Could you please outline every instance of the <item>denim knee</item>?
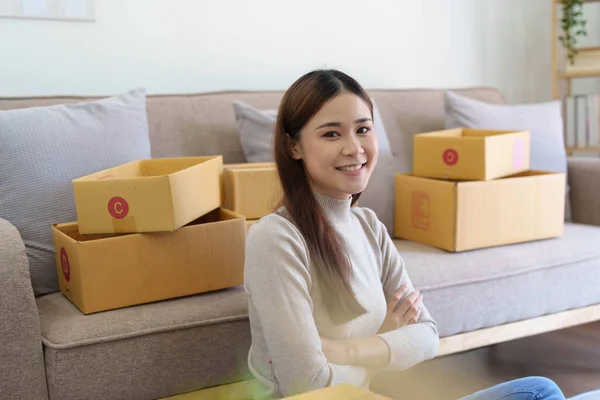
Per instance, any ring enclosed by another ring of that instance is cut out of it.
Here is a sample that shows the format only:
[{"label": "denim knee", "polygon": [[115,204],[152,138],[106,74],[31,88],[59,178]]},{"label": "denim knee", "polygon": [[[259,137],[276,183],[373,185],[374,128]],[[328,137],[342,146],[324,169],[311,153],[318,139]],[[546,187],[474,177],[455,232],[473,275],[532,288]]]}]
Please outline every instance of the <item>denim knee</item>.
[{"label": "denim knee", "polygon": [[557,384],[548,378],[536,376],[526,377],[505,382],[465,397],[461,400],[526,400],[565,400],[564,396]]},{"label": "denim knee", "polygon": [[564,395],[558,385],[554,381],[550,379],[545,377],[536,376],[533,376],[520,379],[524,387],[525,386],[534,389],[538,394],[540,399],[558,400],[565,399]]}]

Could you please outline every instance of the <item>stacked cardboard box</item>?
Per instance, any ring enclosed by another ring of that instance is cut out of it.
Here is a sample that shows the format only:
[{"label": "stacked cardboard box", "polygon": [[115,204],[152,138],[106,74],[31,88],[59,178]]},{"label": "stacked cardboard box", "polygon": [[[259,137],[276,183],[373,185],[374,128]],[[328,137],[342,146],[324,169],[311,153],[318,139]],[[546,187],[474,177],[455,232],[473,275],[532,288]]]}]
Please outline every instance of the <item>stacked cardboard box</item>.
[{"label": "stacked cardboard box", "polygon": [[394,236],[427,244],[450,251],[462,251],[562,236],[564,226],[565,174],[530,169],[530,131],[507,131],[491,130],[451,129],[420,134],[414,137],[413,174],[397,174],[395,180],[395,217]]},{"label": "stacked cardboard box", "polygon": [[274,163],[265,162],[261,163],[229,164],[225,165],[223,171],[223,180],[224,208],[231,210],[246,217],[246,225],[247,229],[259,219],[273,211],[279,203],[282,197],[282,191],[276,168]]},{"label": "stacked cardboard box", "polygon": [[244,216],[223,208],[221,190],[223,165],[221,156],[210,157],[168,158],[135,161],[73,180],[74,194],[78,221],[52,225],[60,290],[74,304],[86,314],[242,285],[245,241]]}]

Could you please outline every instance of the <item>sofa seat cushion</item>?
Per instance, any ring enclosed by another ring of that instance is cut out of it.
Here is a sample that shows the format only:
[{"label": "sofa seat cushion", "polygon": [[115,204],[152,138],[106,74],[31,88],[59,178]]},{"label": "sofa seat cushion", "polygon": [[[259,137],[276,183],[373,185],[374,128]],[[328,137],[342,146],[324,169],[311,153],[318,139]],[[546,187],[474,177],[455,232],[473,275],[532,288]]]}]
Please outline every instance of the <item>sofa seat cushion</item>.
[{"label": "sofa seat cushion", "polygon": [[247,369],[247,356],[250,345],[250,333],[248,322],[247,298],[243,288],[238,287],[220,291],[88,315],[84,315],[59,292],[37,298],[40,317],[50,398],[71,399],[109,399],[158,398],[180,393],[251,378]]},{"label": "sofa seat cushion", "polygon": [[442,337],[581,307],[600,303],[600,227],[570,223],[566,223],[563,237],[456,253],[452,253],[422,244],[405,240],[394,240],[397,248],[405,262],[407,270],[414,284],[424,295],[424,303],[438,324],[439,333]]}]

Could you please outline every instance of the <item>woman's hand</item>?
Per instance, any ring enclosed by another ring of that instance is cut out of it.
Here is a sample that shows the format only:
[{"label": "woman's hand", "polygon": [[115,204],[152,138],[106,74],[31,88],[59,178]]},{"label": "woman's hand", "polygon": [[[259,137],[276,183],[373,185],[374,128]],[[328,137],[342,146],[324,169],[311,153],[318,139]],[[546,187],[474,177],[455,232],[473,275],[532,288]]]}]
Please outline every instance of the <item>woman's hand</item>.
[{"label": "woman's hand", "polygon": [[378,332],[379,333],[383,333],[397,329],[410,324],[416,323],[420,317],[422,296],[419,291],[415,290],[409,295],[399,304],[400,299],[404,296],[408,289],[408,285],[403,285],[394,294],[388,303],[386,316],[384,321]]}]

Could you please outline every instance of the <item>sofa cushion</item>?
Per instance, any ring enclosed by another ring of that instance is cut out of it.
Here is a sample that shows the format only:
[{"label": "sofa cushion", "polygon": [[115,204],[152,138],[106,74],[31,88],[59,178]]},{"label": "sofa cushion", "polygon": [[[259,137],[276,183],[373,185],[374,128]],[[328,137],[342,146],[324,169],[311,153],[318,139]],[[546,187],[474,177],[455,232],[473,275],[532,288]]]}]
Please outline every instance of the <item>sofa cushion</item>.
[{"label": "sofa cushion", "polygon": [[405,240],[394,240],[396,246],[406,264],[408,272],[415,285],[424,294],[424,302],[438,324],[440,336],[447,336],[570,309],[600,303],[600,231],[600,227],[566,223],[563,237],[457,253],[452,253],[422,244]]},{"label": "sofa cushion", "polygon": [[21,234],[27,251],[33,288],[36,295],[57,291],[58,287],[51,228],[51,224],[75,221],[77,217],[72,186],[72,179],[133,160],[150,157],[150,144],[147,125],[145,89],[138,89],[121,95],[96,101],[73,104],[0,111],[0,216],[15,225]]},{"label": "sofa cushion", "polygon": [[239,129],[238,133],[244,154],[247,161],[252,163],[257,162],[273,162],[273,153],[274,147],[273,134],[277,116],[277,109],[268,109],[262,110],[254,107],[241,101],[234,101],[232,104],[234,113]]},{"label": "sofa cushion", "polygon": [[88,315],[84,315],[59,292],[37,298],[40,316],[42,339],[45,349],[46,366],[50,398],[71,399],[93,398],[105,399],[159,398],[179,393],[250,378],[246,362],[250,344],[250,333],[247,318],[247,296],[240,286],[231,289]]},{"label": "sofa cushion", "polygon": [[[384,124],[375,102],[374,105],[374,119],[373,123],[378,142],[379,149],[378,162],[370,178],[368,186],[359,199],[359,205],[372,209],[384,224],[390,234],[393,232],[394,216],[394,166],[393,157]],[[246,158],[250,162],[273,162],[273,135],[278,110],[260,110],[240,101],[234,101],[233,105],[234,113],[239,126],[239,135]]]}]

